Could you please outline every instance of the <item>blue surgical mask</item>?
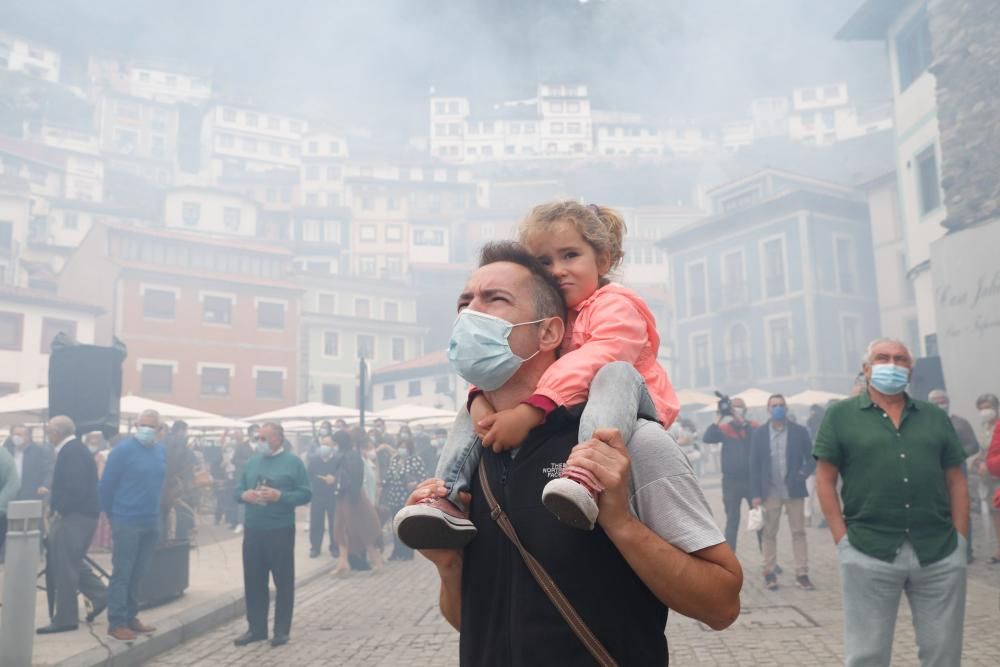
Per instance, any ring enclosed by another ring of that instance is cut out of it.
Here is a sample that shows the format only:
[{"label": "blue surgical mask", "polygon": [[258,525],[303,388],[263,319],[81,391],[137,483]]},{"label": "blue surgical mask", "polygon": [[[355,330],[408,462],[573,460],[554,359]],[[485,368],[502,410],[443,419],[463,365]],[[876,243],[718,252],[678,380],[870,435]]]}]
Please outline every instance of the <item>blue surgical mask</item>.
[{"label": "blue surgical mask", "polygon": [[136,429],[135,437],[142,445],[147,447],[152,445],[154,443],[156,432],[156,428],[145,426],[141,426]]},{"label": "blue surgical mask", "polygon": [[270,453],[270,448],[267,442],[263,440],[255,442],[255,451],[260,454],[266,454]]},{"label": "blue surgical mask", "polygon": [[883,394],[890,395],[895,395],[901,393],[906,387],[909,381],[909,369],[892,364],[876,364],[872,366],[871,377],[871,385],[878,391]]},{"label": "blue surgical mask", "polygon": [[457,374],[468,382],[485,391],[492,391],[501,387],[513,376],[523,363],[537,355],[538,351],[526,359],[518,356],[511,350],[508,339],[513,327],[539,323],[545,319],[514,324],[497,317],[465,308],[459,315],[454,323],[448,350],[449,361]]},{"label": "blue surgical mask", "polygon": [[778,421],[784,421],[787,415],[787,407],[782,405],[778,405],[772,408],[771,415],[772,419]]}]

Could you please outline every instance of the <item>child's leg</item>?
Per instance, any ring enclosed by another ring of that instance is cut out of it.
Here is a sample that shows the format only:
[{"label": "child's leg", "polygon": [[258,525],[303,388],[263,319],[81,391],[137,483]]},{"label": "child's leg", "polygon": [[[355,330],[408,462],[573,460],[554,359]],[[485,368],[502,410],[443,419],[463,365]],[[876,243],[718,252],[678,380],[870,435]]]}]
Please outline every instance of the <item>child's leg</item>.
[{"label": "child's leg", "polygon": [[641,417],[654,421],[658,421],[656,409],[643,379],[634,366],[626,362],[613,362],[604,366],[595,376],[590,387],[588,402],[582,414],[579,430],[579,440],[583,442],[590,439],[597,428],[616,428],[620,431],[623,441],[627,446],[635,430],[637,417]]},{"label": "child's leg", "polygon": [[472,475],[478,466],[481,455],[481,445],[473,431],[470,414],[464,406],[458,412],[445,444],[442,449],[435,476],[443,480],[449,491],[448,500],[464,511],[468,511],[459,498],[459,491],[470,491]]}]

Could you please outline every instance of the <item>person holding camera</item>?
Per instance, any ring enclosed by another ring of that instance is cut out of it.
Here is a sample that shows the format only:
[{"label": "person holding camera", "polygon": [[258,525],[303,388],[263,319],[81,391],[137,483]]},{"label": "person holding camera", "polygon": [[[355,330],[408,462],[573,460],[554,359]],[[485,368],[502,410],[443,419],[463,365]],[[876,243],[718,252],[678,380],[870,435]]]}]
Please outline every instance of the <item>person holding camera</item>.
[{"label": "person holding camera", "polygon": [[[750,453],[752,433],[758,427],[757,423],[746,420],[747,409],[744,400],[738,397],[732,399],[720,393],[715,421],[707,428],[702,441],[709,444],[722,443],[721,457],[723,500],[726,516],[725,539],[735,553],[740,522],[741,505],[744,499],[750,508],[752,498],[750,484]],[[727,418],[726,424],[722,421]]]}]

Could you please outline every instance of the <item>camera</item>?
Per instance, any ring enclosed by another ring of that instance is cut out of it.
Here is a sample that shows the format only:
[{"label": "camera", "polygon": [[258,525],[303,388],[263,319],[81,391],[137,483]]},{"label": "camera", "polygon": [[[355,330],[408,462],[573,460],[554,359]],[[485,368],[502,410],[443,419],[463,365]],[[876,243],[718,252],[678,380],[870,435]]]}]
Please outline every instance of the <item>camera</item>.
[{"label": "camera", "polygon": [[718,413],[722,416],[733,416],[731,397],[715,389],[714,393],[719,399],[717,406]]}]

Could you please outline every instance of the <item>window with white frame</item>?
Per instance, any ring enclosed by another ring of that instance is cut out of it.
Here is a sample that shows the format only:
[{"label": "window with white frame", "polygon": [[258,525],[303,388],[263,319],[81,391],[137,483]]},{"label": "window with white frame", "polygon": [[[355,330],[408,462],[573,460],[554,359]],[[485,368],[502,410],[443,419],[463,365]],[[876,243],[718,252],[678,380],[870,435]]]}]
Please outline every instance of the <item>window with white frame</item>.
[{"label": "window with white frame", "polygon": [[422,395],[422,384],[420,380],[412,380],[408,382],[408,397],[416,397]]},{"label": "window with white frame", "polygon": [[398,242],[402,240],[402,226],[397,224],[390,224],[386,226],[386,241],[394,242]]},{"label": "window with white frame", "polygon": [[696,262],[687,265],[686,269],[687,275],[687,286],[688,316],[698,316],[706,313],[708,309],[708,300],[706,267],[704,262]]},{"label": "window with white frame", "polygon": [[376,261],[374,257],[370,256],[363,256],[359,258],[359,273],[364,276],[372,276],[376,274]]},{"label": "window with white frame", "polygon": [[385,301],[383,305],[384,315],[384,320],[394,322],[399,320],[399,304],[392,301]]},{"label": "window with white frame", "polygon": [[338,357],[340,353],[340,343],[339,332],[333,331],[325,331],[323,334],[323,355],[329,357]]},{"label": "window with white frame", "polygon": [[171,320],[175,318],[176,302],[176,295],[174,291],[154,288],[145,288],[143,291],[143,314],[145,318],[152,319],[160,319]]},{"label": "window with white frame", "polygon": [[897,35],[895,40],[900,92],[905,91],[923,72],[927,70],[933,60],[933,55],[928,13],[924,6],[915,15]]},{"label": "window with white frame", "polygon": [[372,242],[376,241],[376,229],[375,225],[369,224],[361,224],[359,233],[361,241]]},{"label": "window with white frame", "polygon": [[395,385],[393,384],[384,384],[383,389],[382,396],[383,400],[393,400],[396,398]]},{"label": "window with white frame", "polygon": [[200,371],[201,396],[220,397],[228,396],[230,391],[230,369],[226,367],[203,366]]},{"label": "window with white frame", "polygon": [[767,326],[770,368],[772,377],[784,377],[792,375],[793,371],[792,342],[791,321],[789,317],[775,317],[767,321]]},{"label": "window with white frame", "polygon": [[692,386],[705,387],[712,384],[710,340],[708,333],[692,334],[691,341]]},{"label": "window with white frame", "polygon": [[861,318],[853,315],[844,315],[841,319],[841,323],[842,331],[841,335],[844,355],[844,370],[849,373],[855,371],[859,368],[864,352],[862,337]]},{"label": "window with white frame", "polygon": [[256,369],[256,397],[260,399],[281,399],[283,396],[284,374],[283,370]]},{"label": "window with white frame", "polygon": [[450,394],[451,390],[451,380],[449,376],[440,376],[435,379],[435,394]]},{"label": "window with white frame", "polygon": [[846,294],[853,294],[858,289],[855,250],[855,245],[853,239],[846,237],[837,237],[835,241],[835,254],[837,281],[839,291]]},{"label": "window with white frame", "polygon": [[405,339],[403,338],[394,337],[391,341],[391,357],[393,362],[401,362],[405,360]]},{"label": "window with white frame", "polygon": [[206,294],[202,298],[202,318],[203,322],[213,324],[231,324],[232,316],[232,309],[233,301],[231,297],[227,296]]},{"label": "window with white frame", "polygon": [[787,290],[787,279],[785,261],[785,251],[784,238],[780,237],[765,241],[762,245],[764,276],[764,292],[766,298],[772,298],[784,295]]},{"label": "window with white frame", "polygon": [[741,323],[736,323],[729,328],[726,339],[726,378],[733,383],[744,383],[751,381],[750,352],[750,340],[748,327]]},{"label": "window with white frame", "polygon": [[374,359],[375,353],[375,340],[374,336],[365,334],[359,334],[357,337],[357,346],[358,356],[369,360]]},{"label": "window with white frame", "polygon": [[174,364],[166,363],[142,362],[140,369],[140,390],[143,395],[158,394],[168,394],[172,393],[172,381],[174,369]]}]

